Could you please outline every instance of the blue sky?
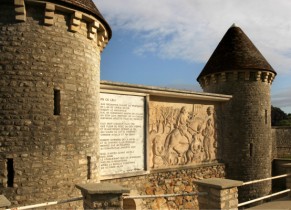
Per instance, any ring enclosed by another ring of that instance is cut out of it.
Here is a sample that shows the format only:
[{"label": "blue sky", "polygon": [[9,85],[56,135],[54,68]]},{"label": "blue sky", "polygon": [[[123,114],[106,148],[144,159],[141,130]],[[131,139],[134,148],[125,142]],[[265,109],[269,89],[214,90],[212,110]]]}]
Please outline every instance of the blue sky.
[{"label": "blue sky", "polygon": [[113,31],[113,36],[102,54],[101,63],[101,79],[119,82],[176,88],[181,89],[189,89],[200,92],[201,88],[195,80],[223,36],[231,25],[235,23],[244,31],[277,72],[278,74],[272,86],[271,96],[273,105],[281,108],[287,113],[291,113],[291,14],[291,1],[284,0],[169,0],[94,0],[98,8],[109,23]]}]

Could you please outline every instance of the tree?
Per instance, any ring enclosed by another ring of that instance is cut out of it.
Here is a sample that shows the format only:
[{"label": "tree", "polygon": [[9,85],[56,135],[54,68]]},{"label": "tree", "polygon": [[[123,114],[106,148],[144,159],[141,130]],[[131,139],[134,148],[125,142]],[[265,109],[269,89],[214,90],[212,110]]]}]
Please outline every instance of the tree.
[{"label": "tree", "polygon": [[291,125],[291,114],[289,114],[287,115],[284,111],[283,112],[280,108],[272,106],[271,109],[271,125],[274,126],[287,126]]}]

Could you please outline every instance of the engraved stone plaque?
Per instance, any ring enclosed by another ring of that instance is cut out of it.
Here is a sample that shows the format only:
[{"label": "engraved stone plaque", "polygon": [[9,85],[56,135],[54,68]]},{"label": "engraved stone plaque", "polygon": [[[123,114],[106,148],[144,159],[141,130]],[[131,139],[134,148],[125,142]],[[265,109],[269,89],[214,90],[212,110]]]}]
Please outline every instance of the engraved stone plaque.
[{"label": "engraved stone plaque", "polygon": [[145,97],[141,96],[124,95],[107,93],[101,93],[100,104],[100,153],[101,159],[100,164],[102,176],[110,175],[114,175],[144,171],[145,167],[145,156],[144,152],[145,138]]}]

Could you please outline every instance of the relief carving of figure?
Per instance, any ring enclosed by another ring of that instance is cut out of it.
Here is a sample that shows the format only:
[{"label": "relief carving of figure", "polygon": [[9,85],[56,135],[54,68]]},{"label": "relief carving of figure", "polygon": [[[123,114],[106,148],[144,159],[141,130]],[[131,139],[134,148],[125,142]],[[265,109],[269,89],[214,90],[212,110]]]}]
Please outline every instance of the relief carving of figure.
[{"label": "relief carving of figure", "polygon": [[202,131],[202,135],[204,136],[203,140],[203,144],[205,156],[205,160],[211,160],[211,156],[213,144],[213,139],[214,129],[212,124],[212,120],[209,118],[207,121],[205,129]]},{"label": "relief carving of figure", "polygon": [[167,154],[167,158],[166,158],[171,165],[174,164],[187,164],[191,158],[187,152],[188,151],[193,140],[193,134],[190,133],[189,125],[192,123],[191,118],[190,118],[185,106],[183,106],[180,111],[176,119],[176,122],[175,127],[171,133],[167,136],[165,143],[165,148],[168,153]]},{"label": "relief carving of figure", "polygon": [[188,125],[190,122],[189,118],[188,113],[185,106],[184,105],[181,109],[181,110],[177,118],[176,123],[176,127],[180,132],[181,135],[186,137],[188,139],[188,143],[190,143],[192,138],[191,134],[188,131]]},{"label": "relief carving of figure", "polygon": [[196,105],[192,105],[192,111],[188,112],[187,110],[187,106],[182,106],[180,109],[175,106],[170,107],[160,106],[159,110],[156,108],[158,114],[153,115],[157,118],[149,120],[156,121],[158,118],[161,123],[162,129],[157,129],[157,132],[152,132],[151,139],[152,140],[151,167],[156,168],[176,165],[195,164],[200,163],[203,161],[211,161],[216,159],[216,155],[217,145],[215,137],[214,114],[214,109],[210,106],[206,107],[200,104]]},{"label": "relief carving of figure", "polygon": [[164,158],[164,143],[160,136],[158,135],[156,135],[152,142],[153,162],[152,160],[153,167],[156,167],[160,165],[163,165],[165,162],[163,158]]}]

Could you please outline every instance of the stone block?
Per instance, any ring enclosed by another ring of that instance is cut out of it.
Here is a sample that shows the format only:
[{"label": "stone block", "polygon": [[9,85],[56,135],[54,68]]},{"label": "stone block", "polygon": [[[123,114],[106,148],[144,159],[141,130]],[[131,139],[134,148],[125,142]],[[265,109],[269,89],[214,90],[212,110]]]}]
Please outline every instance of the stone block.
[{"label": "stone block", "polygon": [[70,26],[70,31],[73,32],[78,32],[80,28],[79,26],[71,25]]},{"label": "stone block", "polygon": [[224,197],[228,195],[229,194],[229,190],[228,189],[224,190],[212,189],[214,188],[210,189],[210,193],[218,197]]},{"label": "stone block", "polygon": [[77,188],[80,189],[84,198],[84,208],[97,209],[122,209],[123,203],[121,197],[123,193],[129,193],[129,190],[125,188],[118,186],[120,185],[105,183],[98,183],[94,184],[84,184],[76,185]]},{"label": "stone block", "polygon": [[16,14],[25,14],[25,8],[23,7],[16,7],[15,10]]},{"label": "stone block", "polygon": [[237,187],[242,185],[244,183],[241,181],[231,180],[227,179],[213,178],[209,179],[207,179],[198,181],[194,181],[195,184],[202,185],[202,186],[217,189],[227,189]]},{"label": "stone block", "polygon": [[8,207],[12,204],[11,203],[4,195],[0,195],[0,209],[7,207]]},{"label": "stone block", "polygon": [[78,19],[81,20],[82,18],[82,13],[77,11],[73,13],[73,17],[74,19]]},{"label": "stone block", "polygon": [[46,10],[49,11],[55,11],[55,5],[51,3],[46,3]]},{"label": "stone block", "polygon": [[90,33],[89,31],[88,36],[88,38],[92,40],[95,38],[95,34],[94,33]]},{"label": "stone block", "polygon": [[97,28],[93,27],[90,27],[90,32],[94,34],[98,33],[97,32]]},{"label": "stone block", "polygon": [[71,21],[71,25],[78,26],[80,26],[81,21],[78,19],[72,18]]},{"label": "stone block", "polygon": [[229,200],[229,206],[230,208],[234,208],[238,206],[238,199],[231,199],[233,200]]},{"label": "stone block", "polygon": [[233,188],[229,189],[229,191],[230,195],[231,194],[239,192],[238,191],[238,189],[236,188]]},{"label": "stone block", "polygon": [[45,17],[49,19],[52,19],[54,16],[54,11],[45,11]]},{"label": "stone block", "polygon": [[195,209],[196,206],[195,206],[193,202],[187,202],[186,204],[185,202],[184,208],[187,209]]},{"label": "stone block", "polygon": [[52,26],[54,24],[54,20],[52,19],[47,19],[47,18],[44,20],[44,24],[48,26]]},{"label": "stone block", "polygon": [[91,26],[98,29],[100,27],[100,23],[97,21],[95,21],[91,23]]},{"label": "stone block", "polygon": [[16,15],[15,18],[16,22],[17,21],[25,22],[26,20],[26,15]]},{"label": "stone block", "polygon": [[14,5],[17,6],[24,6],[24,0],[14,0]]}]

